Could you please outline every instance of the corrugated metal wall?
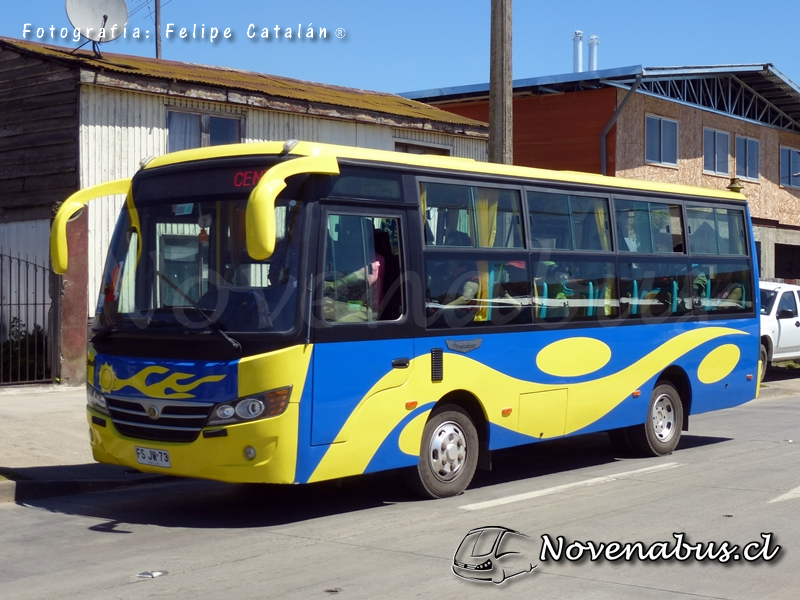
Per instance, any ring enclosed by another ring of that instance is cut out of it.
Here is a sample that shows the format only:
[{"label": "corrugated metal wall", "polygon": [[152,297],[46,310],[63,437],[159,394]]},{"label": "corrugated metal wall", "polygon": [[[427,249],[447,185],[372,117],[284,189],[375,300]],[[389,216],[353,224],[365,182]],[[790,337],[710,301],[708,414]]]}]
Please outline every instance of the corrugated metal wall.
[{"label": "corrugated metal wall", "polygon": [[12,222],[0,224],[0,254],[12,255],[46,267],[49,267],[49,248],[50,220],[44,219],[42,220]]},{"label": "corrugated metal wall", "polygon": [[[183,108],[196,111],[239,114],[244,118],[243,139],[247,142],[273,140],[296,139],[388,150],[394,150],[394,141],[399,140],[450,147],[452,155],[486,161],[487,157],[486,141],[432,132],[385,127],[322,118],[183,98],[166,97],[137,92],[83,85],[80,96],[80,187],[84,188],[101,182],[133,176],[142,158],[164,154],[167,147],[167,108]],[[93,316],[106,252],[118,213],[124,201],[123,196],[97,200],[89,205],[89,316]]]}]

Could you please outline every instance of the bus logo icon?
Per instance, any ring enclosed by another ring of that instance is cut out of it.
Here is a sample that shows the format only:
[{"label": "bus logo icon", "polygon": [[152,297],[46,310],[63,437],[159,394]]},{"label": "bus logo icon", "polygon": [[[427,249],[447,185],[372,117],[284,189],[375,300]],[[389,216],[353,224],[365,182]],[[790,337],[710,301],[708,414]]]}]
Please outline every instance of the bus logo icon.
[{"label": "bus logo icon", "polygon": [[463,539],[454,555],[452,568],[454,575],[467,580],[500,584],[515,576],[531,572],[538,566],[531,563],[529,557],[534,555],[531,538],[524,534],[501,526],[486,526],[469,531]]},{"label": "bus logo icon", "polygon": [[147,409],[147,413],[149,417],[153,420],[157,420],[160,416],[160,412],[158,407],[155,405],[150,405]]}]

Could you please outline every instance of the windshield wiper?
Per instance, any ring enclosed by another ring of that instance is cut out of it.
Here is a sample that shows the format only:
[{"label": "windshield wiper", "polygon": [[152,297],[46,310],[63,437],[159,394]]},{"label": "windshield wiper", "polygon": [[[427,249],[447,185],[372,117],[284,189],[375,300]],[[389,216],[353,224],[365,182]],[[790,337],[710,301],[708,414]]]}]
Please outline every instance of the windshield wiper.
[{"label": "windshield wiper", "polygon": [[98,341],[110,333],[117,330],[117,324],[124,322],[121,320],[119,321],[114,321],[104,326],[99,330],[95,332],[90,341],[93,342]]},{"label": "windshield wiper", "polygon": [[[228,336],[222,328],[213,320],[207,318],[207,325],[211,331],[215,332],[223,339],[236,351],[238,356],[241,356],[242,349],[239,342]],[[182,290],[165,275],[160,271],[156,269],[155,272],[158,276],[186,300],[191,306],[201,314],[206,316],[206,312],[187,294]]]}]

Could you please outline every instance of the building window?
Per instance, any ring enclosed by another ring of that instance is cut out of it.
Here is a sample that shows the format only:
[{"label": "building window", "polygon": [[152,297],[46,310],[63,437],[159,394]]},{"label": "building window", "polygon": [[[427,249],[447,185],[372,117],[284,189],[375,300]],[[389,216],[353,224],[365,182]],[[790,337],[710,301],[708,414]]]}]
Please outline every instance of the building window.
[{"label": "building window", "polygon": [[704,172],[726,176],[730,174],[729,165],[729,134],[725,132],[708,129],[704,129]]},{"label": "building window", "polygon": [[432,155],[451,156],[450,148],[407,143],[403,142],[395,142],[395,152],[402,152],[412,154],[423,154]]},{"label": "building window", "polygon": [[648,115],[646,118],[646,163],[661,164],[677,166],[678,154],[678,125],[677,121]]},{"label": "building window", "polygon": [[760,176],[760,164],[759,149],[760,145],[758,140],[737,136],[736,139],[736,176],[742,178],[754,180],[758,180]]},{"label": "building window", "polygon": [[241,142],[241,119],[237,117],[224,117],[216,115],[173,111],[169,110],[167,118],[168,138],[168,152],[208,146],[236,143]]},{"label": "building window", "polygon": [[791,148],[781,147],[780,152],[780,161],[781,175],[780,182],[782,186],[789,187],[800,187],[800,151]]}]

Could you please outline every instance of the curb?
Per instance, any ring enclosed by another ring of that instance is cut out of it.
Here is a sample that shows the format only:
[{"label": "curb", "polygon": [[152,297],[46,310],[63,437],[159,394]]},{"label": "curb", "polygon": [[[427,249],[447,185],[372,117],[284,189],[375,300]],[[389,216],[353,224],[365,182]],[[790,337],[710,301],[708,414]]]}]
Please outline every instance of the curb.
[{"label": "curb", "polygon": [[759,395],[759,399],[789,396],[798,394],[799,391],[791,388],[778,386],[774,384],[768,384],[760,389]]},{"label": "curb", "polygon": [[62,481],[35,481],[31,480],[13,481],[0,481],[0,503],[11,502],[25,502],[62,496],[75,495],[87,493],[105,491],[144,484],[150,484],[166,482],[174,478],[164,475],[157,475],[149,477],[143,477],[133,481],[117,480],[84,480]]}]

